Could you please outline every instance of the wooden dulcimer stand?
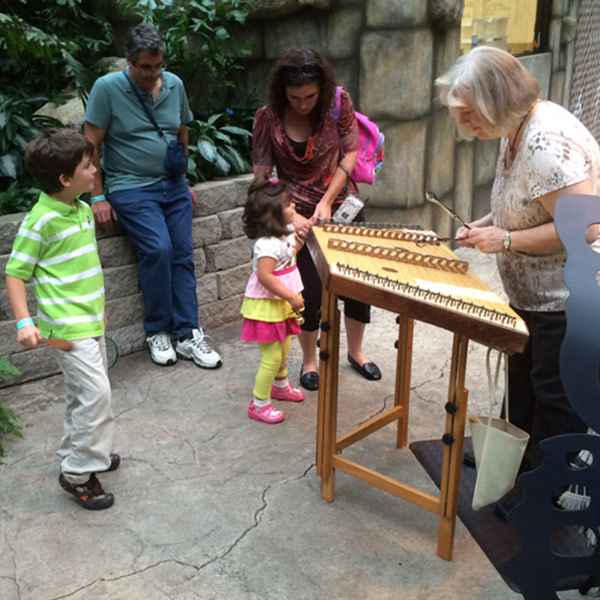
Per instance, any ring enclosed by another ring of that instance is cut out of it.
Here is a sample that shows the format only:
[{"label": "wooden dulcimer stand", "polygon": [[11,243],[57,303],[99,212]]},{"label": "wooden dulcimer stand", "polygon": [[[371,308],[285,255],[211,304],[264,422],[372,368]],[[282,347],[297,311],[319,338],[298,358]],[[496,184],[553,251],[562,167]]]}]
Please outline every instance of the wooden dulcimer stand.
[{"label": "wooden dulcimer stand", "polygon": [[[468,263],[460,260],[446,247],[441,245],[435,233],[403,229],[380,229],[363,226],[324,225],[315,228],[307,243],[323,283],[322,319],[320,341],[320,384],[317,423],[316,460],[322,496],[328,502],[335,500],[335,470],[340,470],[384,491],[413,503],[439,516],[437,555],[451,561],[463,449],[468,394],[465,388],[465,377],[468,343],[470,339],[506,352],[521,352],[526,344],[528,332],[519,316],[482,282],[468,272]],[[359,464],[341,455],[344,449],[390,423],[397,422],[396,447],[405,448],[408,442],[409,408],[414,320],[426,322],[452,331],[454,335],[443,441],[444,445],[440,496],[436,497]],[[340,318],[337,303],[339,297],[352,298],[396,313],[398,327],[395,393],[393,407],[367,421],[341,437],[337,439],[337,412]]]}]

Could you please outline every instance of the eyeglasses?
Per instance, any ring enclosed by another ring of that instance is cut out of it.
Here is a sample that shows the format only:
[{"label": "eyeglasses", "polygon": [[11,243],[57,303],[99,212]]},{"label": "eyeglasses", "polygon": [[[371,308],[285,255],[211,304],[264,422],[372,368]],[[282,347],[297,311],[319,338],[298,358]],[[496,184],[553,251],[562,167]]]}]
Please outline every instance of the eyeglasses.
[{"label": "eyeglasses", "polygon": [[166,64],[163,62],[155,65],[132,63],[134,67],[146,74],[159,73],[166,67]]}]

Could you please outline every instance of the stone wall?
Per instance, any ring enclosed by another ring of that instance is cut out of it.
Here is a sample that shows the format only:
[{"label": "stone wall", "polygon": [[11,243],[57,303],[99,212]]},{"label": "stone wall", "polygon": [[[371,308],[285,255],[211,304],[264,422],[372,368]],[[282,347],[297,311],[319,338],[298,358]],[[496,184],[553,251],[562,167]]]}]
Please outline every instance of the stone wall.
[{"label": "stone wall", "polygon": [[[250,271],[251,243],[243,233],[241,218],[250,176],[244,176],[217,182],[204,183],[195,186],[198,198],[193,217],[193,243],[198,289],[199,313],[202,326],[211,329],[238,319],[242,294]],[[98,248],[104,270],[107,302],[106,307],[107,332],[116,342],[122,355],[143,348],[145,338],[142,324],[143,314],[142,296],[138,284],[135,254],[127,239],[120,233],[108,235],[98,231]],[[10,360],[22,373],[21,381],[48,375],[58,371],[50,349],[23,350],[16,342],[15,323],[11,316],[6,295],[4,277],[0,277],[0,356],[8,356]],[[3,274],[13,241],[24,213],[0,217],[0,270]],[[28,293],[30,310],[35,314],[35,302],[30,283]]]},{"label": "stone wall", "polygon": [[[430,189],[466,219],[476,218],[489,211],[489,197],[498,151],[498,142],[458,141],[446,110],[436,103],[434,80],[448,69],[459,55],[463,0],[262,0],[242,38],[248,42],[251,53],[244,83],[251,93],[264,99],[267,78],[274,61],[285,49],[296,46],[314,47],[335,64],[338,79],[352,95],[356,107],[378,123],[386,135],[386,156],[385,167],[376,185],[362,188],[362,195],[369,198],[367,218],[371,221],[413,223],[436,229],[441,235],[449,235],[455,226],[444,214],[424,202],[424,191]],[[549,53],[524,58],[525,65],[539,78],[544,96],[567,106],[573,47],[573,17],[577,0],[554,0]]]},{"label": "stone wall", "polygon": [[[456,225],[438,209],[424,203],[424,191],[430,189],[468,221],[489,211],[489,198],[498,152],[498,142],[458,141],[446,110],[436,103],[433,81],[450,67],[459,55],[462,0],[260,0],[249,24],[235,36],[251,50],[242,83],[248,93],[264,98],[269,72],[276,58],[287,48],[301,46],[317,48],[335,64],[338,79],[350,92],[357,108],[379,123],[386,136],[386,165],[375,187],[364,186],[360,195],[369,199],[367,217],[370,221],[415,224],[434,229],[441,235],[451,235]],[[248,176],[232,180],[196,186],[201,198],[194,217],[194,241],[201,320],[209,328],[237,319],[241,295],[249,269],[250,245],[242,233],[240,218]],[[124,354],[143,347],[142,302],[133,252],[123,236],[100,237],[99,247],[106,274],[108,330]],[[523,59],[541,82],[545,96],[568,107],[575,41],[574,36],[578,0],[553,0],[553,7],[549,53]],[[47,350],[20,351],[14,340],[14,321],[10,321],[2,281],[0,285],[0,357],[8,354],[27,379],[39,376],[57,369]],[[22,215],[0,218],[0,269],[6,261],[12,240]],[[132,23],[123,21],[121,30]]]}]

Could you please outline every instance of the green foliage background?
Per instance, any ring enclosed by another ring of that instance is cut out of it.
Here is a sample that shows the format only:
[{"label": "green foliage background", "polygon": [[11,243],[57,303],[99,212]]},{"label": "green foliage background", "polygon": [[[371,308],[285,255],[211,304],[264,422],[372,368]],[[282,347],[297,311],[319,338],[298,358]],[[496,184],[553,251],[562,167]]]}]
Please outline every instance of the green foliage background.
[{"label": "green foliage background", "polygon": [[[34,113],[48,101],[59,103],[65,100],[64,89],[75,90],[84,102],[95,79],[102,74],[96,65],[103,56],[124,56],[124,49],[115,47],[111,17],[125,18],[133,24],[142,20],[155,24],[164,36],[168,69],[181,77],[186,84],[196,119],[191,128],[188,178],[193,182],[250,171],[249,161],[251,118],[257,106],[256,98],[239,92],[239,76],[247,53],[233,37],[236,30],[244,25],[255,0],[116,0],[100,3],[96,0],[0,0],[0,214],[27,210],[36,199],[35,184],[23,170],[23,152],[25,146],[42,128],[61,124]],[[200,77],[201,85],[191,84]]]}]

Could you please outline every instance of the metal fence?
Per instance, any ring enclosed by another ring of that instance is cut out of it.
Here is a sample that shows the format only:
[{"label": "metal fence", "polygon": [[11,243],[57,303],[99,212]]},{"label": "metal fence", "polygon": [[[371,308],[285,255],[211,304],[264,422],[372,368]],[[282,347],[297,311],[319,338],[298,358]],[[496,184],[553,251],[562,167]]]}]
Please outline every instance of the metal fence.
[{"label": "metal fence", "polygon": [[600,141],[600,2],[596,0],[580,0],[578,14],[573,78],[571,85],[569,108],[585,125],[598,141]]}]

